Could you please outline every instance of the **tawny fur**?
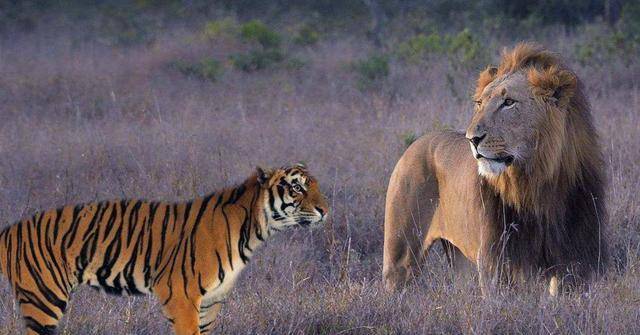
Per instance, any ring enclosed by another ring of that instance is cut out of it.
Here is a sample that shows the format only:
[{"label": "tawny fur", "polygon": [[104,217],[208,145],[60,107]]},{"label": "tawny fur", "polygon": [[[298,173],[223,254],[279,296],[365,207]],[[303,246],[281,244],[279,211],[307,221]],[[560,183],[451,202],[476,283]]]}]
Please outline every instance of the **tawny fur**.
[{"label": "tawny fur", "polygon": [[[387,287],[391,289],[402,287],[413,275],[435,240],[446,240],[478,267],[483,287],[489,278],[512,282],[521,282],[540,274],[553,279],[551,291],[557,290],[558,283],[583,282],[602,270],[607,261],[604,234],[606,215],[604,204],[604,162],[588,104],[581,84],[574,73],[564,65],[556,55],[533,44],[520,44],[510,51],[505,51],[499,67],[489,67],[479,75],[474,98],[478,105],[466,134],[455,132],[430,133],[420,138],[408,148],[397,164],[390,179],[386,201],[383,276]],[[469,148],[469,137],[487,135],[481,144],[483,151],[497,157],[512,153],[516,159],[497,176],[479,176],[478,171],[480,165]],[[512,95],[520,98],[513,106],[505,107],[505,100]]]}]

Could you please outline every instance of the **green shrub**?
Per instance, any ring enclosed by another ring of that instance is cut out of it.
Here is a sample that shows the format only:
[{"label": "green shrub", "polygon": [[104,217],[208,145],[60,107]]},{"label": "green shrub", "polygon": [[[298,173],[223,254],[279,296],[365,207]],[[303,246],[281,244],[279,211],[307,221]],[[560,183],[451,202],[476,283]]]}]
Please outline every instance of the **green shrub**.
[{"label": "green shrub", "polygon": [[390,74],[388,57],[384,55],[370,55],[368,58],[356,61],[352,65],[353,71],[354,69],[358,76],[358,84],[361,89],[367,89],[378,85]]},{"label": "green shrub", "polygon": [[444,48],[442,37],[437,33],[432,33],[428,35],[420,34],[412,37],[398,46],[398,55],[406,61],[416,63],[424,59],[427,54],[432,53],[441,53]]},{"label": "green shrub", "polygon": [[201,78],[213,81],[217,80],[223,72],[223,67],[221,63],[214,59],[211,58],[202,60],[199,64]]},{"label": "green shrub", "polygon": [[280,48],[282,38],[278,33],[268,28],[265,24],[258,20],[254,20],[243,24],[240,28],[240,35],[243,40],[249,42],[257,42],[259,46],[245,53],[238,53],[230,56],[230,60],[235,68],[247,72],[251,72],[265,69],[282,62],[285,58],[284,52]]},{"label": "green shrub", "polygon": [[265,69],[284,60],[284,54],[279,50],[273,49],[271,50],[251,50],[250,52],[242,54],[233,54],[230,58],[234,67],[246,72],[251,72]]},{"label": "green shrub", "polygon": [[607,29],[603,31],[591,30],[587,30],[587,34],[589,35],[589,39],[583,43],[576,43],[575,48],[575,58],[583,65],[599,65],[606,64],[611,61],[611,58],[616,57],[628,62],[634,61],[638,51],[638,44],[635,40],[635,36],[626,35],[623,31],[615,31]]},{"label": "green shrub", "polygon": [[157,29],[152,21],[148,17],[144,16],[135,15],[135,13],[124,8],[113,5],[108,5],[101,11],[99,28],[102,41],[106,42],[107,44],[125,46],[144,43],[151,43],[155,38],[154,33]]},{"label": "green shrub", "polygon": [[640,43],[640,3],[636,1],[630,1],[623,6],[621,13],[620,26],[622,33],[624,33],[627,38],[632,40],[636,44]]},{"label": "green shrub", "polygon": [[403,140],[405,147],[406,148],[407,148],[416,141],[419,137],[419,135],[414,132],[408,132],[403,135]]},{"label": "green shrub", "polygon": [[242,25],[240,29],[240,33],[242,38],[246,41],[253,41],[258,42],[264,49],[268,49],[279,48],[281,41],[281,37],[278,33],[274,31],[269,29],[265,24],[258,20],[252,20]]},{"label": "green shrub", "polygon": [[206,58],[196,63],[192,63],[183,61],[176,61],[171,64],[173,68],[174,68],[183,74],[189,77],[194,77],[200,79],[206,80],[215,81],[221,76],[224,70],[222,64],[218,61],[212,58]]},{"label": "green shrub", "polygon": [[308,63],[303,60],[299,58],[293,57],[288,59],[285,63],[285,67],[289,70],[293,70],[294,71],[302,69],[302,68]]},{"label": "green shrub", "polygon": [[450,57],[454,57],[461,65],[471,65],[484,60],[483,50],[479,41],[474,35],[473,36],[467,27],[454,36],[447,36],[448,53]]},{"label": "green shrub", "polygon": [[428,35],[422,34],[418,34],[399,44],[396,53],[400,59],[410,63],[418,63],[425,60],[428,55],[446,55],[454,66],[472,66],[486,61],[487,55],[481,47],[480,41],[471,33],[469,29],[465,29],[454,35],[443,35],[433,32]]},{"label": "green shrub", "polygon": [[203,29],[202,33],[205,38],[211,40],[223,37],[228,37],[235,36],[238,32],[239,29],[238,24],[235,19],[230,17],[225,18],[220,20],[213,20],[206,23]]},{"label": "green shrub", "polygon": [[398,47],[398,55],[404,60],[413,63],[417,63],[423,59],[426,53],[426,41],[427,37],[423,34],[419,34],[412,37],[406,41],[401,43]]},{"label": "green shrub", "polygon": [[304,25],[298,32],[294,39],[294,43],[301,45],[312,45],[317,43],[319,39],[319,33],[309,25]]},{"label": "green shrub", "polygon": [[575,55],[577,60],[583,65],[585,65],[590,62],[590,61],[594,56],[595,52],[595,48],[589,43],[584,44],[578,43],[575,47]]}]

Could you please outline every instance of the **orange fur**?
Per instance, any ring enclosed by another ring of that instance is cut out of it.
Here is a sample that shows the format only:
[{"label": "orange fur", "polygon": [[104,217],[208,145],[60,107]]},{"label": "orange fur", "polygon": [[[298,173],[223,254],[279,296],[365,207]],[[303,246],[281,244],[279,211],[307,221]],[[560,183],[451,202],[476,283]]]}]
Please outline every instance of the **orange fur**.
[{"label": "orange fur", "polygon": [[[64,207],[39,213],[0,232],[0,268],[11,282],[27,327],[27,334],[52,334],[66,307],[72,289],[80,284],[87,284],[114,294],[126,293],[131,294],[153,293],[163,306],[163,312],[172,323],[176,334],[198,334],[211,330],[221,303],[233,285],[235,279],[256,249],[273,232],[285,228],[279,222],[287,221],[291,225],[319,223],[323,220],[328,208],[315,180],[300,166],[266,172],[262,169],[239,186],[181,203],[168,203],[133,200],[119,200]],[[271,208],[281,203],[298,203],[294,212]],[[293,183],[300,183],[300,192],[292,191]]]}]

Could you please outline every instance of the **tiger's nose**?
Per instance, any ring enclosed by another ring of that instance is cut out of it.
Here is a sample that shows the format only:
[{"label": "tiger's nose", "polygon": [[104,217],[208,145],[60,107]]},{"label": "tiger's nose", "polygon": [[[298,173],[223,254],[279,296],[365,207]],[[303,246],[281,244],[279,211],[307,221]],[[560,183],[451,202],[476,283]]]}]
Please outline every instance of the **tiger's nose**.
[{"label": "tiger's nose", "polygon": [[474,146],[474,147],[478,148],[477,147],[486,137],[486,133],[481,136],[474,136],[468,139]]}]

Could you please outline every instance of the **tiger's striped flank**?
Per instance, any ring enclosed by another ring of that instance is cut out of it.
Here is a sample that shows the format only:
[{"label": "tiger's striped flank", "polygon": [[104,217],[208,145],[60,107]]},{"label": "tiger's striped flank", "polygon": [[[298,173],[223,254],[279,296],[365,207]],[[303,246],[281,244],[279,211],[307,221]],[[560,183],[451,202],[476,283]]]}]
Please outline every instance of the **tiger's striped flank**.
[{"label": "tiger's striped flank", "polygon": [[39,213],[4,229],[0,234],[0,270],[10,281],[21,310],[28,334],[53,334],[67,306],[72,291],[78,284],[87,284],[113,294],[154,294],[162,305],[163,312],[172,324],[176,334],[198,334],[211,332],[222,301],[233,286],[235,279],[264,240],[274,233],[290,227],[316,225],[324,221],[329,208],[319,189],[317,182],[302,165],[265,171],[260,169],[240,185],[183,203],[171,203],[136,200],[116,200],[64,207]]}]

